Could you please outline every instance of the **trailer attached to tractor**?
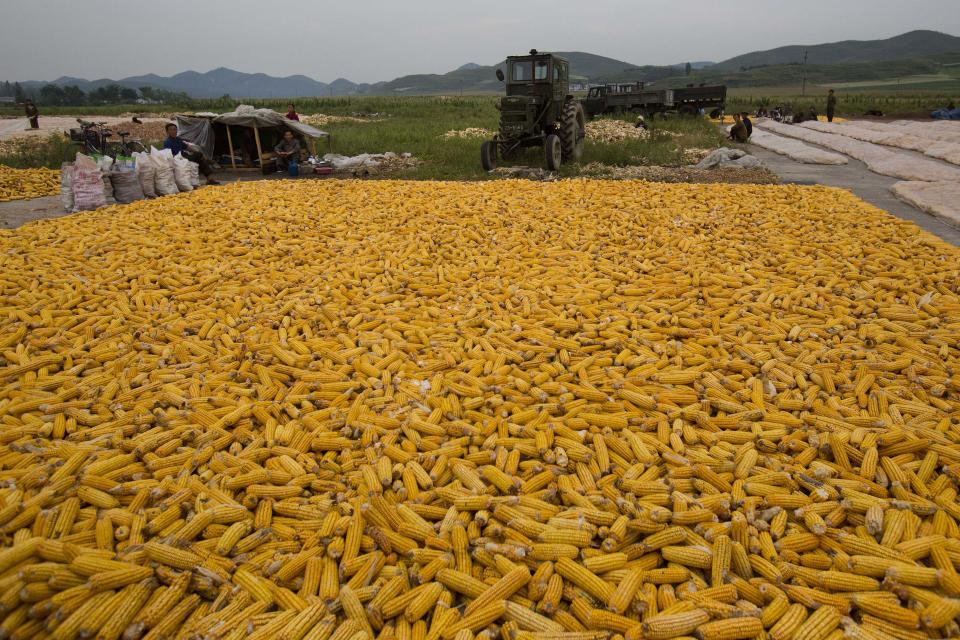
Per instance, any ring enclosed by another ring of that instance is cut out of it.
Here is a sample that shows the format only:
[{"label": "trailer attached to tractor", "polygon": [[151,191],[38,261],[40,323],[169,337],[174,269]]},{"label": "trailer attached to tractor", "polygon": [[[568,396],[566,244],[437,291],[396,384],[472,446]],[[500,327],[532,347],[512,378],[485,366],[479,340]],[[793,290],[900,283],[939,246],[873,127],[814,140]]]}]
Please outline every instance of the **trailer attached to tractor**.
[{"label": "trailer attached to tractor", "polygon": [[686,115],[696,114],[702,109],[709,112],[722,112],[725,106],[726,86],[722,85],[678,88],[674,89],[649,89],[642,81],[632,83],[608,84],[590,88],[586,97],[580,99],[586,115],[591,118],[605,114],[618,114],[630,112],[649,117],[671,111]]}]

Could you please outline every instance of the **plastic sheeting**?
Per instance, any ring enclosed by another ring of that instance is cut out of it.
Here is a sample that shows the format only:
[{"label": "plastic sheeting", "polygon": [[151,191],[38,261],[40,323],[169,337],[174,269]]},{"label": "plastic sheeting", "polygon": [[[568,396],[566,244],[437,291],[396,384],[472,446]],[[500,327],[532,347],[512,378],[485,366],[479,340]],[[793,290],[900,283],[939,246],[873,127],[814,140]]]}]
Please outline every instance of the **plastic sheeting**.
[{"label": "plastic sheeting", "polygon": [[[910,123],[917,126],[897,126],[884,123],[869,123],[873,126],[865,126],[859,122],[847,124],[834,124],[814,122],[805,122],[799,126],[827,133],[834,133],[860,140],[882,145],[917,151],[928,156],[960,165],[960,141],[952,141],[952,133],[935,131],[936,127],[931,127],[932,123]],[[960,140],[960,128],[956,138]]]},{"label": "plastic sheeting", "polygon": [[239,105],[235,111],[223,114],[201,113],[191,115],[178,115],[176,119],[179,135],[185,140],[198,146],[206,159],[213,159],[216,153],[216,134],[213,125],[238,126],[262,129],[270,129],[274,128],[289,129],[308,139],[315,139],[329,137],[328,133],[304,123],[289,120],[282,115],[270,109],[257,109],[248,105]]},{"label": "plastic sheeting", "polygon": [[931,117],[943,120],[960,121],[960,109],[939,109],[931,113]]},{"label": "plastic sheeting", "polygon": [[891,191],[897,198],[926,212],[946,219],[956,225],[960,226],[960,181],[932,182],[905,181],[896,183],[891,187]]},{"label": "plastic sheeting", "polygon": [[857,126],[883,131],[888,130],[894,130],[905,131],[917,136],[937,141],[960,143],[960,122],[923,121],[907,120],[897,120],[892,122],[858,121]]},{"label": "plastic sheeting", "polygon": [[939,181],[960,180],[960,168],[949,167],[934,161],[915,157],[902,153],[897,153],[879,145],[836,134],[817,131],[803,126],[781,124],[767,119],[762,119],[755,122],[755,127],[822,146],[864,162],[870,170],[876,173],[910,181]]},{"label": "plastic sheeting", "polygon": [[220,124],[243,126],[256,128],[285,127],[310,138],[318,138],[330,136],[329,134],[309,125],[293,120],[289,120],[284,116],[270,109],[257,109],[249,105],[239,105],[234,112],[224,113],[214,118],[213,122]]},{"label": "plastic sheeting", "polygon": [[28,130],[30,129],[29,121],[25,118],[17,118],[15,119],[0,119],[0,137]]},{"label": "plastic sheeting", "polygon": [[176,121],[178,131],[178,135],[187,141],[198,146],[206,159],[212,159],[214,155],[215,138],[210,119],[205,117],[177,116]]},{"label": "plastic sheeting", "polygon": [[781,136],[755,128],[748,142],[803,163],[810,164],[837,165],[847,164],[848,160],[845,156],[820,149],[806,144],[798,140]]}]

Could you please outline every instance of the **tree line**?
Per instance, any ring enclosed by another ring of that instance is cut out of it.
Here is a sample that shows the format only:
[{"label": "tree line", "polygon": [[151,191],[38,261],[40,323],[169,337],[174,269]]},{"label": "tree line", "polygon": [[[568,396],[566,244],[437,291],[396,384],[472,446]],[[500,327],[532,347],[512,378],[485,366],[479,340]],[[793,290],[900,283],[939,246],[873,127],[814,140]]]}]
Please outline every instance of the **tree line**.
[{"label": "tree line", "polygon": [[36,89],[32,88],[26,89],[18,82],[3,81],[0,85],[0,97],[14,97],[16,102],[20,103],[29,98],[40,105],[59,106],[103,105],[108,104],[128,104],[140,101],[173,105],[190,105],[191,99],[187,94],[149,86],[144,86],[137,89],[116,84],[109,84],[86,92],[75,85],[62,86],[54,84],[47,84]]}]

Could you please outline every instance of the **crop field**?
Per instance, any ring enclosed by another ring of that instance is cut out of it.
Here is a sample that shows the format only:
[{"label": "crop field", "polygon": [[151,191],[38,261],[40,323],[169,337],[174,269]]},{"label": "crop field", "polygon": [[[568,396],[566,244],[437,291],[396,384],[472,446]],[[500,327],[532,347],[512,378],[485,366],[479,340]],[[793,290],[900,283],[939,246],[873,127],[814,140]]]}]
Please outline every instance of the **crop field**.
[{"label": "crop field", "polygon": [[[943,107],[960,93],[960,82],[938,82],[927,85],[918,84],[904,85],[902,92],[886,81],[882,84],[845,88],[835,85],[838,99],[837,114],[850,117],[861,116],[869,110],[879,110],[889,115],[907,114],[914,115],[927,115],[932,111]],[[791,105],[795,108],[807,108],[812,105],[821,113],[825,111],[828,86],[808,86],[806,94],[801,96],[799,85],[790,87],[734,88],[729,91],[727,112],[740,111],[753,111],[760,106]]]},{"label": "crop field", "polygon": [[930,638],[958,637],[960,533],[956,468],[960,458],[960,250],[837,189],[793,186],[656,184],[638,181],[285,181],[237,183],[0,230],[0,307],[5,319],[0,325],[0,632],[4,637],[349,640],[372,638],[571,640]]},{"label": "crop field", "polygon": [[[330,143],[320,142],[318,151],[350,155],[363,153],[410,152],[423,163],[402,177],[418,179],[479,179],[487,177],[480,165],[480,138],[445,138],[447,132],[473,127],[496,130],[499,116],[493,97],[411,97],[407,98],[318,99],[298,101],[298,108],[303,116],[319,113],[341,118],[317,127],[331,133]],[[723,137],[706,120],[678,118],[656,120],[649,135],[641,139],[609,140],[587,138],[582,164],[679,166],[690,163],[685,151],[689,149],[711,149],[720,146]],[[50,139],[0,151],[0,164],[15,167],[42,167],[57,168],[76,151],[62,140]],[[530,150],[515,159],[512,163],[544,166],[541,150]],[[202,109],[233,109],[236,103],[223,104],[213,101],[202,105]],[[255,105],[283,109],[286,105],[281,101],[252,101]],[[577,175],[578,167],[566,167],[562,175]],[[127,112],[130,107],[117,107],[110,115]]]}]

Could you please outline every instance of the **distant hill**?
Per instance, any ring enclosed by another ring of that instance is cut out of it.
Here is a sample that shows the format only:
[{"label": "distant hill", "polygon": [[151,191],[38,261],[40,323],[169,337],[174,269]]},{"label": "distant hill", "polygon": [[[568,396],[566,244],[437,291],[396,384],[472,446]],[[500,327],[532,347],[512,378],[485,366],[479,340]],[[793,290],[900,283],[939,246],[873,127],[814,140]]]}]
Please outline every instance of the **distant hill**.
[{"label": "distant hill", "polygon": [[[329,84],[320,82],[303,75],[276,77],[261,73],[246,73],[221,67],[207,72],[187,71],[168,77],[151,74],[127,77],[119,80],[101,79],[91,81],[81,78],[59,77],[51,83],[63,86],[75,85],[86,92],[111,84],[115,84],[136,89],[145,86],[186,93],[192,97],[209,98],[225,95],[254,98],[291,98],[330,95],[331,89],[335,95],[349,95],[363,90],[367,85],[360,85],[341,78]],[[25,89],[38,89],[48,82],[27,81],[21,83]]]},{"label": "distant hill", "polygon": [[[740,55],[721,62],[691,61],[692,74],[685,74],[686,61],[670,65],[640,65],[591,53],[574,51],[554,52],[570,61],[572,81],[583,84],[643,81],[659,86],[673,87],[691,83],[722,83],[732,86],[773,86],[796,83],[805,74],[809,82],[820,83],[876,80],[923,74],[954,74],[954,55],[960,55],[960,38],[935,31],[913,31],[892,38],[868,41],[847,41],[816,45],[795,45]],[[452,93],[500,93],[503,85],[495,78],[495,69],[504,67],[504,61],[487,66],[471,62],[445,74],[413,74],[370,84],[353,82],[342,77],[328,84],[302,75],[275,77],[260,73],[246,73],[222,67],[207,72],[187,71],[168,77],[150,74],[114,80],[61,77],[52,82],[58,86],[75,85],[86,92],[114,83],[136,89],[147,86],[185,93],[196,98],[219,97],[226,94],[238,98],[295,98],[311,96],[378,95],[422,95]],[[27,81],[20,84],[28,91],[36,91],[48,82]],[[802,68],[803,51],[809,51],[807,65]]]},{"label": "distant hill", "polygon": [[150,85],[165,89],[184,92],[194,97],[218,97],[225,94],[234,96],[271,98],[282,97],[296,97],[320,95],[327,93],[329,85],[312,79],[303,75],[296,75],[278,78],[261,73],[249,74],[222,67],[204,73],[186,71],[167,78],[151,75],[126,78],[121,82],[126,86],[136,82],[139,86]]},{"label": "distant hill", "polygon": [[740,55],[718,63],[711,68],[715,70],[738,71],[764,66],[800,63],[804,58],[804,51],[808,52],[807,64],[825,64],[858,63],[909,58],[916,58],[960,51],[960,37],[929,30],[915,30],[888,39],[864,41],[852,40],[814,45],[794,45]]},{"label": "distant hill", "polygon": [[[503,85],[495,77],[496,68],[504,68],[505,60],[494,65],[484,66],[472,64],[464,65],[454,71],[444,74],[415,74],[400,77],[390,81],[372,84],[369,89],[369,93],[397,93],[413,95],[452,92],[499,92]],[[551,52],[568,60],[571,68],[571,77],[574,81],[591,82],[596,78],[612,73],[623,72],[638,67],[627,62],[586,52]]]},{"label": "distant hill", "polygon": [[[854,63],[826,64],[782,64],[757,67],[745,71],[723,70],[718,65],[694,71],[690,76],[679,73],[664,75],[663,68],[649,68],[640,79],[659,87],[681,87],[687,84],[724,84],[730,87],[759,87],[799,85],[805,77],[809,84],[814,85],[869,81],[888,81],[894,79],[926,75],[960,80],[960,49],[956,52],[925,57]],[[621,80],[614,78],[605,81],[614,82]]]}]

